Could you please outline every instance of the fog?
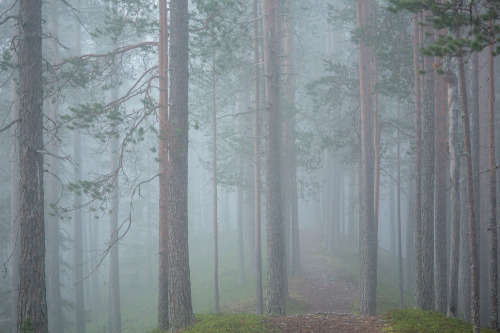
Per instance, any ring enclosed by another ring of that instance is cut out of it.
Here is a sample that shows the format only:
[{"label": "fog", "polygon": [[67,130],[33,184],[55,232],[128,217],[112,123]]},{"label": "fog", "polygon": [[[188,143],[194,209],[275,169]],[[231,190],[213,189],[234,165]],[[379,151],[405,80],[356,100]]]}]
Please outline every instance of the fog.
[{"label": "fog", "polygon": [[[498,244],[490,232],[496,225],[495,192],[499,139],[489,126],[498,125],[497,88],[489,85],[497,76],[486,48],[497,43],[497,34],[486,28],[480,48],[471,42],[452,47],[432,44],[425,38],[440,33],[455,41],[454,30],[471,31],[466,41],[480,34],[470,26],[433,28],[396,1],[311,0],[306,2],[230,0],[154,1],[48,1],[41,3],[41,30],[29,38],[42,38],[41,57],[31,63],[41,65],[41,77],[25,81],[25,73],[34,73],[23,61],[27,47],[37,44],[20,32],[29,31],[29,18],[20,28],[17,19],[26,18],[22,8],[33,5],[22,0],[0,2],[0,34],[0,174],[0,332],[20,332],[28,323],[34,332],[76,332],[152,332],[155,328],[177,330],[192,323],[194,314],[221,313],[251,313],[275,315],[322,313],[376,315],[397,307],[430,309],[486,327],[491,321],[489,267],[499,269],[488,244]],[[43,88],[43,104],[30,109],[25,100]],[[42,305],[40,312],[23,311],[25,299]],[[38,187],[30,204],[26,205],[30,179]],[[480,308],[470,308],[475,287],[481,295]],[[29,165],[43,173],[42,179],[25,176]],[[25,156],[31,148],[44,161],[42,166]],[[38,113],[40,129],[22,127]],[[41,273],[29,265],[43,257]],[[30,133],[40,145],[26,143]],[[47,290],[41,301],[34,290]],[[39,88],[29,88],[26,82],[38,82]],[[37,211],[44,214],[29,223]],[[28,225],[44,227],[38,233]],[[476,201],[471,215],[471,195]]]}]

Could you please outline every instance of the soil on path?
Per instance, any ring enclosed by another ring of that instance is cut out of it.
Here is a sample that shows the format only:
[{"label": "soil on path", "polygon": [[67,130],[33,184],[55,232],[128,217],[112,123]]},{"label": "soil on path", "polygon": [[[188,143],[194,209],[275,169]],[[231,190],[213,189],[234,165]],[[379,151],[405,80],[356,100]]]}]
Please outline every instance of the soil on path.
[{"label": "soil on path", "polygon": [[335,272],[318,254],[322,245],[319,236],[308,233],[301,233],[301,266],[302,270],[300,278],[291,279],[289,285],[290,296],[307,304],[310,314],[298,315],[286,317],[268,317],[272,327],[279,332],[294,333],[305,333],[354,332],[363,332],[370,333],[383,332],[384,320],[379,316],[360,316],[351,314],[358,296],[358,284],[339,277],[339,272]]}]

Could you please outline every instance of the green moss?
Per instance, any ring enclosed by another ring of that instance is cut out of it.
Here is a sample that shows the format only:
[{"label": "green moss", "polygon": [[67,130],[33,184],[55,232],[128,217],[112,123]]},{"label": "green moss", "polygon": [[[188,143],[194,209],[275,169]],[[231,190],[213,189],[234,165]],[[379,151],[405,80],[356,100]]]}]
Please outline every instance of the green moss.
[{"label": "green moss", "polygon": [[266,322],[265,317],[251,314],[222,314],[218,315],[211,314],[207,315],[197,315],[195,318],[195,323],[182,333],[196,333],[200,332],[209,333],[257,333],[272,332]]},{"label": "green moss", "polygon": [[[469,324],[459,319],[449,318],[442,314],[431,311],[427,311],[418,309],[395,309],[389,311],[385,314],[385,318],[389,322],[387,331],[396,332],[418,333],[422,332],[429,333],[468,333],[472,331],[472,326]],[[489,329],[482,329],[481,332],[488,333],[496,332]]]}]

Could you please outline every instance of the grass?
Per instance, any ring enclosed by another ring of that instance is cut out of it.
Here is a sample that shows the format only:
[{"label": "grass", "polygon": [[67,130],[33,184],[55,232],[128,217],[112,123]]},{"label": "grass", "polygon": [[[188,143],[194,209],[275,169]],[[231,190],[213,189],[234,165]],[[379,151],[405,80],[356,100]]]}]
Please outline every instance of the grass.
[{"label": "grass", "polygon": [[[389,311],[384,315],[389,323],[388,325],[387,332],[394,332],[417,333],[423,332],[428,333],[468,333],[472,331],[472,326],[469,324],[459,319],[446,317],[445,315],[431,311],[427,311],[418,309],[394,309]],[[489,329],[482,329],[481,332],[486,333],[492,333],[496,331]]]},{"label": "grass", "polygon": [[267,325],[263,316],[252,314],[232,314],[220,315],[210,314],[208,315],[199,315],[195,316],[195,324],[188,328],[182,333],[196,333],[200,332],[209,333],[258,333],[271,332],[270,328]]},{"label": "grass", "polygon": [[[275,332],[266,322],[265,317],[253,314],[203,314],[199,315],[195,315],[195,321],[193,325],[182,331],[182,333],[248,333],[271,333]],[[157,328],[149,333],[158,333]]]}]

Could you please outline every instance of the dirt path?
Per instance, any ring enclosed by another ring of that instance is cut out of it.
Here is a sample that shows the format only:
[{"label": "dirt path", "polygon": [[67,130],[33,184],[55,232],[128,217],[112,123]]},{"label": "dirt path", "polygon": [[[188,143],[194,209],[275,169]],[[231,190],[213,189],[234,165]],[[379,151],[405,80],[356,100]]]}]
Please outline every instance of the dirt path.
[{"label": "dirt path", "polygon": [[302,274],[299,279],[292,279],[289,284],[290,296],[308,304],[310,314],[285,317],[270,318],[273,327],[280,332],[295,333],[315,332],[319,333],[338,332],[381,332],[385,323],[379,315],[374,317],[351,315],[358,294],[358,287],[357,283],[338,278],[338,276],[318,254],[321,244],[319,237],[308,233],[302,233],[301,238],[301,258]]}]

